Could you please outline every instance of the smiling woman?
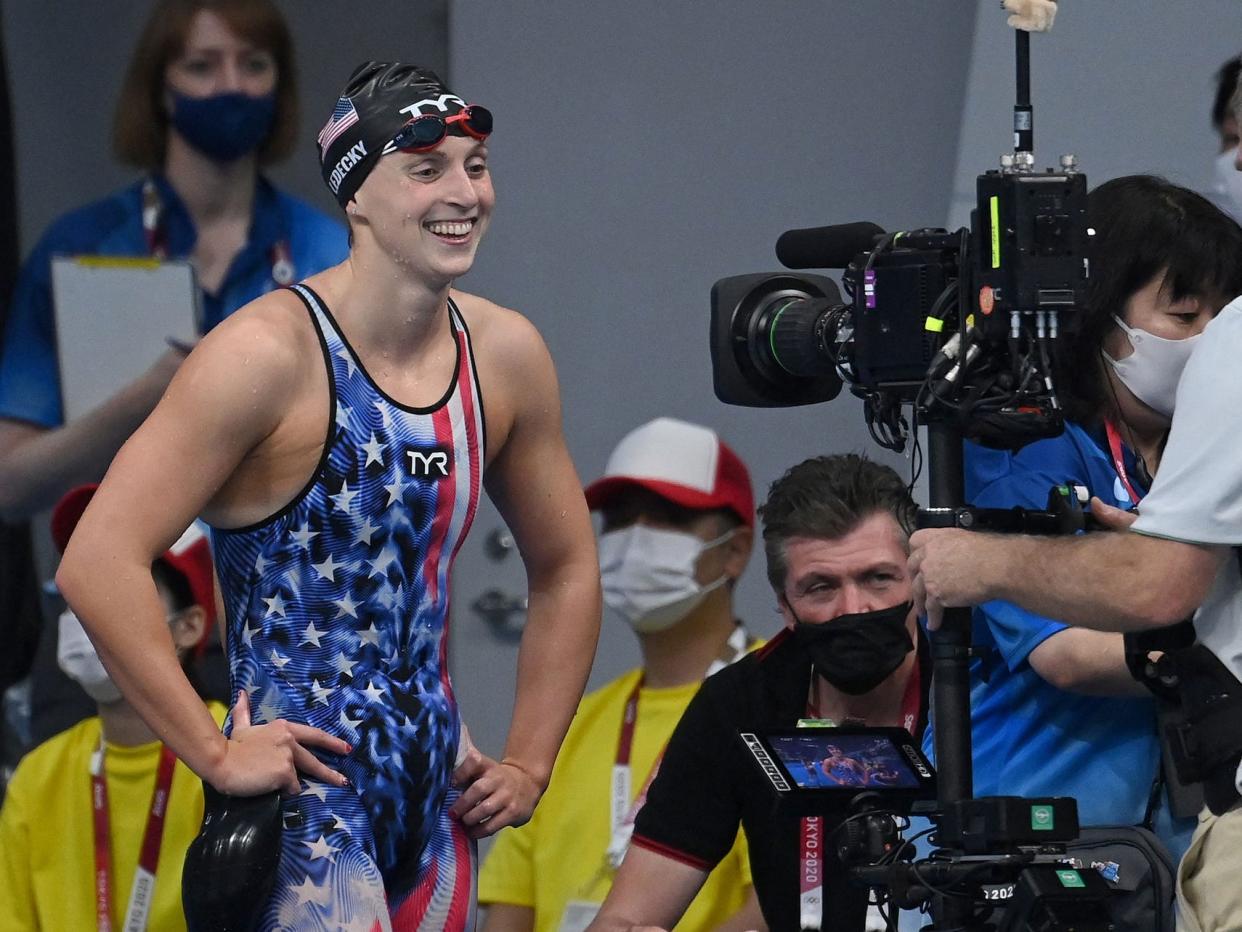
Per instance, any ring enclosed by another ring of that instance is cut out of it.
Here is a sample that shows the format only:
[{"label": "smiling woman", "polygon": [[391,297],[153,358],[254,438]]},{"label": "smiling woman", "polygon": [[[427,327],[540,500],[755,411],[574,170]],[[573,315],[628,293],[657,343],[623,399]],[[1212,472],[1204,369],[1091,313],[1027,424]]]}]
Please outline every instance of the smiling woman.
[{"label": "smiling woman", "polygon": [[355,236],[367,235],[373,238],[376,246],[390,256],[433,280],[447,283],[465,273],[472,266],[478,246],[487,229],[496,199],[487,165],[487,150],[483,141],[450,134],[434,151],[396,151],[377,164],[346,210]]},{"label": "smiling woman", "polygon": [[[475,840],[527,820],[544,789],[589,671],[599,626],[599,573],[585,500],[562,437],[556,376],[542,339],[521,315],[451,287],[471,266],[495,203],[485,148],[491,115],[448,91],[433,72],[410,64],[368,62],[354,71],[318,135],[323,179],[347,214],[353,241],[346,261],[287,289],[264,296],[217,328],[192,352],[156,410],[120,452],[63,560],[58,582],[143,717],[191,767],[226,797],[282,791],[283,828],[270,896],[245,903],[252,928],[472,928]],[[447,672],[450,567],[477,511],[485,475],[489,492],[513,533],[529,579],[529,611],[520,652],[516,703],[504,756],[498,761],[472,747]],[[151,586],[140,556],[181,517],[201,514],[211,525],[226,623],[234,710],[226,738],[186,701],[187,682],[156,644]],[[243,95],[262,88],[261,69],[224,54],[218,78]],[[187,900],[214,914],[223,891],[195,889]],[[201,850],[232,850],[211,835]],[[164,508],[143,507],[157,488]]]},{"label": "smiling woman", "polygon": [[442,287],[470,269],[479,242],[486,231],[495,200],[488,167],[486,142],[493,125],[491,112],[448,92],[434,72],[414,66],[367,63],[358,69],[347,84],[331,120],[320,135],[322,165],[326,183],[346,210],[361,253],[361,238],[426,281]]}]

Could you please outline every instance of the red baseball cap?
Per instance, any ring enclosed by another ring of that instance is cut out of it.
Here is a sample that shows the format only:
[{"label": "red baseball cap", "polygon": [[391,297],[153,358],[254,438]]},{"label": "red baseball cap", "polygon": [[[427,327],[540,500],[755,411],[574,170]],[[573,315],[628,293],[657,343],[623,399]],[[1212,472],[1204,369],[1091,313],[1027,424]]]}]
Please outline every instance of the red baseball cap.
[{"label": "red baseball cap", "polygon": [[[160,559],[186,578],[193,600],[206,612],[207,622],[204,632],[204,640],[213,627],[216,615],[213,564],[208,539],[197,524],[192,524]],[[59,551],[63,554],[71,536],[98,487],[97,483],[76,487],[65,494],[53,509],[50,521],[51,535]]]},{"label": "red baseball cap", "polygon": [[736,453],[711,429],[672,418],[660,417],[637,428],[622,438],[608,459],[603,476],[585,488],[586,501],[593,511],[604,507],[622,490],[635,486],[645,488],[678,505],[694,509],[726,508],[732,510],[746,526],[753,528],[755,517],[754,497],[748,470]]}]

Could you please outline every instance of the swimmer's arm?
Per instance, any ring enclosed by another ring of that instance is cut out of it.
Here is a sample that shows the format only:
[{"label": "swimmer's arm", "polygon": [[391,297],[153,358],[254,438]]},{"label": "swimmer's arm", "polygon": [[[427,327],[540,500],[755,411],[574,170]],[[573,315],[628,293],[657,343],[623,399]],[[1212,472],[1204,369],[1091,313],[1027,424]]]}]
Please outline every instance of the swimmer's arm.
[{"label": "swimmer's arm", "polygon": [[488,491],[513,533],[527,572],[529,599],[528,615],[519,651],[515,707],[503,758],[526,773],[542,792],[589,675],[599,631],[601,604],[598,563],[593,532],[582,489],[562,436],[559,392],[553,365],[542,340],[529,323],[519,318],[506,333],[507,368],[499,374],[515,405],[511,429],[486,474]]},{"label": "swimmer's arm", "polygon": [[[91,637],[111,676],[145,721],[191,769],[223,791],[244,795],[279,788],[296,791],[298,784],[289,762],[304,764],[309,753],[292,730],[306,727],[285,725],[257,741],[226,740],[181,670],[150,567],[202,510],[248,452],[275,428],[290,384],[296,383],[297,357],[288,340],[253,318],[243,322],[225,321],[186,360],[153,413],[121,449],[75,531],[57,573],[57,584]],[[265,365],[244,365],[251,357],[265,360]],[[328,771],[317,761],[307,772]],[[238,775],[241,763],[249,764],[246,776]]]},{"label": "swimmer's arm", "polygon": [[517,702],[504,756],[518,762],[546,786],[561,742],[575,712],[589,674],[599,633],[601,602],[598,561],[593,532],[580,481],[562,436],[559,390],[550,356],[532,328],[534,341],[525,378],[527,389],[506,443],[488,471],[488,489],[514,535],[527,571],[529,594],[528,616],[519,652]]}]

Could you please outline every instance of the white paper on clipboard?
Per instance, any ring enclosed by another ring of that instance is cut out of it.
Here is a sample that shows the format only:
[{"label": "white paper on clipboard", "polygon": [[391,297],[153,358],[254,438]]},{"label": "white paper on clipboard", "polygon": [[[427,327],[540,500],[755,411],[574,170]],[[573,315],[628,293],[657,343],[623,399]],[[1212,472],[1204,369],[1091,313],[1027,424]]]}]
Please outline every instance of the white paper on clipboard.
[{"label": "white paper on clipboard", "polygon": [[52,258],[52,280],[63,409],[66,422],[85,414],[143,373],[169,348],[169,338],[191,346],[197,339],[201,317],[201,298],[192,267],[185,260],[161,260],[140,257],[76,256]]}]

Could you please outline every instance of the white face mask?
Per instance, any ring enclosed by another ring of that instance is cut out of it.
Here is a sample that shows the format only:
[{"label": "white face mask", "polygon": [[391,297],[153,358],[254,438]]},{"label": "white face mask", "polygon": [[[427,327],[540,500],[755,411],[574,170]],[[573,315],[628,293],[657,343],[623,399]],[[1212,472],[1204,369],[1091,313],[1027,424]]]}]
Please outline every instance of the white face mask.
[{"label": "white face mask", "polygon": [[1242,173],[1236,169],[1237,148],[1231,148],[1219,154],[1214,161],[1211,200],[1222,210],[1229,214],[1237,221],[1242,223]]},{"label": "white face mask", "polygon": [[649,633],[664,630],[679,622],[698,606],[708,594],[726,583],[727,575],[703,587],[695,579],[696,562],[702,552],[727,540],[735,534],[736,528],[706,543],[692,534],[637,525],[603,533],[598,541],[604,602],[621,614],[638,633]]},{"label": "white face mask", "polygon": [[71,678],[78,682],[92,699],[100,703],[110,703],[121,699],[120,690],[110,678],[99,657],[95,648],[76,615],[69,609],[59,616],[57,657],[60,668]]},{"label": "white face mask", "polygon": [[1191,353],[1201,334],[1178,340],[1167,339],[1137,328],[1131,328],[1114,314],[1113,319],[1126,334],[1133,348],[1132,354],[1119,360],[1112,358],[1105,351],[1103,355],[1127,389],[1146,405],[1167,418],[1172,418],[1178,384]]}]

